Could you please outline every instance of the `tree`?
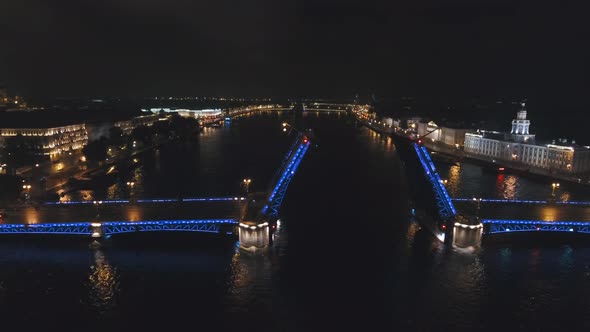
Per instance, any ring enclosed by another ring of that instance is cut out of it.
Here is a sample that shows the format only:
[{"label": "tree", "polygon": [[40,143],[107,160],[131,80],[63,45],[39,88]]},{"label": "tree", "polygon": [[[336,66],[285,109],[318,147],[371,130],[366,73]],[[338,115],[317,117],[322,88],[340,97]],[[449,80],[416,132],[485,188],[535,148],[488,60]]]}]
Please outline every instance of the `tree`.
[{"label": "tree", "polygon": [[151,127],[156,143],[160,143],[162,142],[170,136],[170,125],[169,121],[157,121]]},{"label": "tree", "polygon": [[114,146],[118,147],[125,144],[126,141],[122,131],[121,128],[117,127],[111,127],[109,130],[109,136],[110,144],[114,145]]},{"label": "tree", "polygon": [[135,128],[134,128],[131,135],[134,140],[142,142],[144,144],[148,144],[151,142],[152,138],[152,130],[146,126],[142,125],[139,126]]},{"label": "tree", "polygon": [[199,131],[199,124],[198,120],[194,118],[183,117],[176,115],[171,117],[170,124],[171,129],[177,137],[181,137],[188,138],[193,134]]},{"label": "tree", "polygon": [[0,191],[0,200],[4,200],[6,199],[10,200],[17,199],[22,191],[23,178],[9,175],[0,175],[0,188],[3,188]]},{"label": "tree", "polygon": [[20,134],[15,136],[6,138],[4,142],[4,146],[2,152],[7,163],[9,173],[13,174],[17,168],[27,165],[33,164],[39,161],[43,155],[41,144],[38,138],[34,137],[25,137]]},{"label": "tree", "polygon": [[108,144],[107,140],[104,136],[99,139],[88,143],[83,149],[83,153],[87,160],[93,162],[99,162],[103,161],[107,158],[107,154]]}]

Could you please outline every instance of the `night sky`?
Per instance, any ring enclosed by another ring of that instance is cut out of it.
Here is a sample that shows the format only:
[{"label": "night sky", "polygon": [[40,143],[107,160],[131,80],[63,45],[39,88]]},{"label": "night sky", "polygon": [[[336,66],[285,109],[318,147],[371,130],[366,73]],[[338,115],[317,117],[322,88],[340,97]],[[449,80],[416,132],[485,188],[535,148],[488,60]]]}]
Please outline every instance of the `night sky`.
[{"label": "night sky", "polygon": [[346,97],[369,91],[381,96],[523,97],[580,103],[585,102],[589,84],[589,33],[586,8],[560,1],[547,5],[542,1],[433,1],[349,0],[253,0],[246,1],[193,0],[1,0],[0,5],[0,80],[11,92],[34,97],[59,96],[99,96],[200,95],[273,97],[280,96]]}]

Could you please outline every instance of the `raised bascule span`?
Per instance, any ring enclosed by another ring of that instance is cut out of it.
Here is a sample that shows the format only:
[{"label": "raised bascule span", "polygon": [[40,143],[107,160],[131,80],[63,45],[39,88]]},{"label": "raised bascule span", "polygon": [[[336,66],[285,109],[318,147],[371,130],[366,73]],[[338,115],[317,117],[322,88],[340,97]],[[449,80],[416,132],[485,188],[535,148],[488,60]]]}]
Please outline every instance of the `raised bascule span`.
[{"label": "raised bascule span", "polygon": [[268,218],[276,218],[289,184],[293,178],[298,167],[310,146],[309,138],[303,134],[298,134],[293,145],[289,151],[280,168],[275,179],[271,185],[267,201],[261,211],[261,215]]},{"label": "raised bascule span", "polygon": [[250,196],[239,224],[240,244],[240,248],[249,251],[256,252],[267,249],[271,244],[271,230],[277,220],[279,211],[287,191],[287,189],[295,174],[300,164],[311,145],[310,139],[308,135],[304,133],[298,133],[293,143],[287,153],[278,171],[271,182],[267,193],[257,193]]},{"label": "raised bascule span", "polygon": [[450,220],[456,216],[457,212],[443,182],[438,173],[431,159],[430,155],[424,146],[421,146],[416,143],[412,143],[424,172],[425,175],[432,186],[434,193],[439,215],[442,220],[446,221]]},{"label": "raised bascule span", "polygon": [[[481,204],[493,204],[497,216],[503,215],[501,210],[507,206],[514,205],[531,206],[550,205],[561,210],[565,213],[574,209],[581,209],[589,206],[590,202],[582,201],[529,200],[484,198],[451,198],[448,193],[444,184],[438,173],[429,153],[424,146],[412,141],[412,149],[430,186],[431,191],[435,201],[438,221],[434,223],[434,227],[430,227],[436,237],[456,247],[479,247],[483,237],[499,234],[526,232],[558,232],[590,234],[590,222],[586,221],[518,219],[513,216],[508,216],[504,213],[503,218],[480,218],[478,214],[468,217],[458,214],[454,202],[462,205],[475,203],[478,211]],[[432,226],[426,222],[422,222],[427,226]]]}]

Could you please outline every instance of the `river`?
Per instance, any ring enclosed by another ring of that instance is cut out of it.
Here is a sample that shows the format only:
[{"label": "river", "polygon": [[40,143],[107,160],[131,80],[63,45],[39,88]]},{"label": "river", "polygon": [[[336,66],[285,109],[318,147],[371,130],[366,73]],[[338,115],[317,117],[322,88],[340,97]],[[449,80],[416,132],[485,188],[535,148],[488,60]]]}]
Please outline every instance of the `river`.
[{"label": "river", "polygon": [[[193,235],[114,239],[112,247],[91,250],[84,244],[43,240],[5,241],[0,244],[0,307],[4,324],[16,330],[35,331],[58,327],[61,331],[186,330],[223,331],[335,331],[340,330],[461,331],[511,329],[533,331],[590,329],[590,241],[562,239],[557,241],[521,238],[488,243],[479,251],[468,255],[441,244],[429,232],[409,222],[408,182],[392,141],[364,128],[356,129],[347,122],[345,114],[308,114],[303,116],[301,126],[314,128],[315,144],[301,164],[285,198],[274,248],[264,256],[252,256],[237,252],[235,240]],[[286,112],[245,116],[223,127],[206,129],[196,141],[164,146],[143,158],[131,175],[136,184],[131,190],[124,183],[111,185],[103,190],[77,193],[72,198],[100,199],[126,197],[160,197],[233,195],[241,191],[242,178],[252,178],[251,191],[265,190],[292,139],[281,131],[281,121],[290,117]],[[552,193],[549,184],[516,176],[487,173],[470,163],[454,165],[438,163],[442,178],[447,179],[452,197],[494,197],[543,199]],[[557,195],[573,200],[588,200],[589,192],[562,184]]]}]

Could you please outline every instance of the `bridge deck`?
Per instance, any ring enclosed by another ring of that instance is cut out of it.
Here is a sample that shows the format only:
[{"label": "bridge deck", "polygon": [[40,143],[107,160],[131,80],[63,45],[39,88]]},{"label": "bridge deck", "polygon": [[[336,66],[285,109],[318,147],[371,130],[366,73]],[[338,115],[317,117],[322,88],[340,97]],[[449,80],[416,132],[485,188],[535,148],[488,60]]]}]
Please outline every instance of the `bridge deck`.
[{"label": "bridge deck", "polygon": [[482,219],[526,220],[557,221],[586,221],[590,223],[590,205],[572,204],[559,204],[521,203],[491,202],[481,202],[479,212],[477,214],[477,203],[472,201],[455,201],[455,206],[460,214],[469,215],[477,215]]},{"label": "bridge deck", "polygon": [[[129,221],[152,220],[191,219],[226,218],[239,218],[240,204],[246,204],[242,201],[215,201],[211,202],[171,202],[128,204],[102,204],[98,206],[98,221]],[[2,220],[2,224],[22,224],[53,223],[57,222],[62,223],[88,222],[97,220],[97,209],[95,204],[73,204],[71,205],[44,205],[37,208],[29,207],[18,209],[4,209],[5,216]]]}]

